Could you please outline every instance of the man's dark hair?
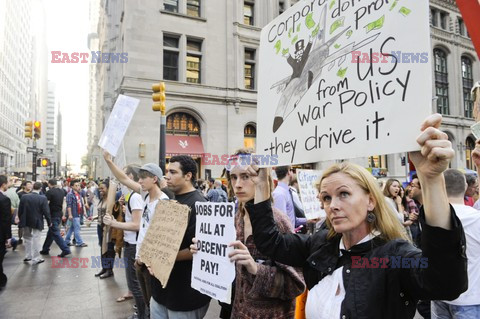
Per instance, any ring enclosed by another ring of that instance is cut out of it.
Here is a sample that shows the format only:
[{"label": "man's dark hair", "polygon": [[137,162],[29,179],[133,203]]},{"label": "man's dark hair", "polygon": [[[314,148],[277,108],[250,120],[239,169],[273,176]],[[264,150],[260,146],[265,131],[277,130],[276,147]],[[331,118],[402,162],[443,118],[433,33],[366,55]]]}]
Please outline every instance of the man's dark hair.
[{"label": "man's dark hair", "polygon": [[215,181],[213,178],[209,178],[209,182],[213,184]]},{"label": "man's dark hair", "polygon": [[196,163],[191,157],[184,155],[177,155],[179,156],[174,156],[170,158],[170,163],[177,162],[180,164],[180,169],[182,170],[182,174],[185,175],[190,172],[192,175],[191,181],[192,185],[195,185],[195,183],[197,172],[197,167]]},{"label": "man's dark hair", "polygon": [[48,182],[48,184],[55,186],[57,185],[57,180],[55,179],[50,179]]},{"label": "man's dark hair", "polygon": [[38,190],[42,189],[43,184],[41,183],[43,182],[35,182],[33,186],[33,190]]},{"label": "man's dark hair", "polygon": [[476,180],[477,180],[477,176],[474,174],[465,174],[466,181],[469,187],[470,187],[475,184]]},{"label": "man's dark hair", "polygon": [[290,169],[290,166],[280,166],[275,168],[275,171],[278,181],[286,177]]},{"label": "man's dark hair", "polygon": [[419,180],[418,181],[419,188],[421,189],[421,184],[417,174],[413,174],[411,180],[412,181],[415,179]]},{"label": "man's dark hair", "polygon": [[7,176],[3,175],[0,175],[0,187],[3,186],[3,185],[8,183],[8,179]]},{"label": "man's dark hair", "polygon": [[73,184],[79,183],[81,182],[77,179],[75,179],[70,182],[70,187],[73,187],[75,185]]},{"label": "man's dark hair", "polygon": [[454,169],[448,169],[442,174],[444,175],[447,195],[450,197],[463,197],[466,190],[466,182],[464,174],[458,170]]}]

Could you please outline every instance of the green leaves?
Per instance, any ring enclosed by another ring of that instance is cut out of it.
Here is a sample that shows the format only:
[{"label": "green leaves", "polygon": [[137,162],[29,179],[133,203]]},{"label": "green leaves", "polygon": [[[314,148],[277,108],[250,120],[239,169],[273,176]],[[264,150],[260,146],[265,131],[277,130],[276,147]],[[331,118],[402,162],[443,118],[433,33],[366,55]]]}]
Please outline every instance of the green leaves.
[{"label": "green leaves", "polygon": [[348,69],[348,67],[347,67],[343,69],[341,68],[338,70],[337,75],[338,76],[341,78],[344,78],[346,75],[346,73]]},{"label": "green leaves", "polygon": [[402,7],[399,11],[399,13],[403,14],[401,15],[408,16],[411,12],[411,10],[405,7]]},{"label": "green leaves", "polygon": [[278,54],[281,48],[281,40],[279,40],[275,43],[274,48],[276,50],[276,54]]}]

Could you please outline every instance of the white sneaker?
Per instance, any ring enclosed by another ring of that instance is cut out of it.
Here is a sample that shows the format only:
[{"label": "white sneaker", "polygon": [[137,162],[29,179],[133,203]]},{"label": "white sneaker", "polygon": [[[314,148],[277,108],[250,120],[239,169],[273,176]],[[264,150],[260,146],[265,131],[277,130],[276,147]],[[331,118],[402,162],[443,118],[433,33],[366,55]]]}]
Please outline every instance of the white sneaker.
[{"label": "white sneaker", "polygon": [[34,265],[42,263],[46,260],[42,258],[35,260],[31,263]]}]

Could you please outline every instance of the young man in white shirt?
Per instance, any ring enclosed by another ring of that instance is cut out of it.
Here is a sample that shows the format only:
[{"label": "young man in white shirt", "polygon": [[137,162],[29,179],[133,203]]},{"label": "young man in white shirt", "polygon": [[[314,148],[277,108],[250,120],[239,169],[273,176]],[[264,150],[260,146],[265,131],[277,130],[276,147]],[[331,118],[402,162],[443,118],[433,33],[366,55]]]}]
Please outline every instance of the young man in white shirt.
[{"label": "young man in white shirt", "polygon": [[153,163],[146,164],[141,167],[138,174],[138,182],[130,178],[127,174],[114,164],[111,156],[108,152],[104,151],[104,158],[107,164],[114,175],[122,184],[134,191],[135,205],[130,198],[130,205],[132,209],[132,220],[129,224],[117,222],[110,217],[104,218],[104,223],[113,227],[128,230],[132,230],[137,229],[138,233],[135,233],[136,240],[135,255],[136,273],[139,284],[141,288],[143,299],[138,298],[138,293],[131,290],[137,303],[138,315],[133,314],[133,318],[147,318],[149,303],[151,295],[151,276],[147,268],[139,258],[139,251],[150,222],[155,212],[155,208],[159,200],[169,199],[167,195],[162,192],[160,186],[161,179],[163,178],[163,173],[159,166]]},{"label": "young man in white shirt", "polygon": [[464,174],[455,169],[448,169],[444,173],[447,194],[450,202],[462,224],[464,229],[466,240],[466,253],[468,260],[468,289],[456,299],[451,301],[432,301],[431,308],[431,319],[440,319],[453,318],[457,319],[470,318],[480,318],[480,211],[466,205],[464,201],[464,194],[467,187],[467,183]]}]

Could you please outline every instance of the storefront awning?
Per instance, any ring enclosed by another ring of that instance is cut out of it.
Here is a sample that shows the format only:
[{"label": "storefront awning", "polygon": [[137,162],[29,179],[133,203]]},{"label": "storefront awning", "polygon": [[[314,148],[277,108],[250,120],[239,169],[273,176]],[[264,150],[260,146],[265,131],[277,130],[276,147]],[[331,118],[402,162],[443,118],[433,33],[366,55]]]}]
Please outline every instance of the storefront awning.
[{"label": "storefront awning", "polygon": [[188,155],[192,157],[200,157],[204,154],[204,150],[202,140],[200,136],[188,136],[170,135],[166,135],[166,156],[183,155]]}]

